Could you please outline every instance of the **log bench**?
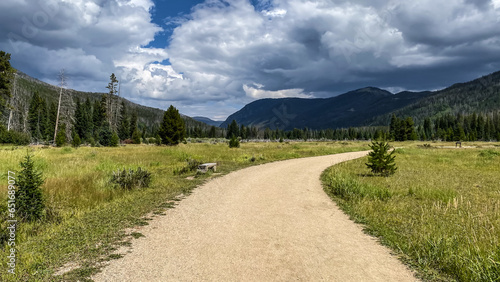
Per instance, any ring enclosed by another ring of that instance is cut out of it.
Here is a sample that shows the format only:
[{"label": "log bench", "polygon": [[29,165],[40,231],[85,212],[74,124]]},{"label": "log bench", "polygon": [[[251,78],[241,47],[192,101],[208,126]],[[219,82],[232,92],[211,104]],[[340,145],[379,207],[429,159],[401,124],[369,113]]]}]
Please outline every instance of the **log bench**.
[{"label": "log bench", "polygon": [[213,170],[211,171],[216,172],[216,169],[217,163],[206,163],[198,166],[198,171],[204,173],[208,172],[208,170]]}]

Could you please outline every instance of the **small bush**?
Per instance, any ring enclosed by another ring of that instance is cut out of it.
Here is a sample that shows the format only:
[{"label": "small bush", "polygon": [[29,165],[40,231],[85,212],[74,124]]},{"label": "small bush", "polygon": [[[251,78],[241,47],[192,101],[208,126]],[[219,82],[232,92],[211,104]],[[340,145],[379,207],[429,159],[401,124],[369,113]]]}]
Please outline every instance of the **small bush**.
[{"label": "small bush", "polygon": [[141,144],[141,132],[137,129],[133,132],[132,137],[133,144]]},{"label": "small bush", "polygon": [[130,190],[134,188],[145,188],[149,187],[151,180],[151,174],[146,170],[144,170],[139,167],[136,171],[131,169],[127,170],[125,169],[114,172],[112,177],[111,182],[117,184],[124,189]]},{"label": "small bush", "polygon": [[119,138],[117,133],[115,132],[114,131],[111,137],[109,146],[110,145],[112,147],[117,147],[119,144]]},{"label": "small bush", "polygon": [[75,134],[72,141],[72,145],[74,148],[78,148],[81,144],[81,140],[78,134]]},{"label": "small bush", "polygon": [[66,136],[66,130],[65,126],[61,126],[61,127],[56,136],[56,141],[55,139],[56,145],[57,147],[61,147],[65,145],[67,141]]},{"label": "small bush", "polygon": [[30,136],[28,134],[15,131],[7,131],[5,127],[2,125],[0,125],[0,143],[7,143],[17,145],[21,145],[21,146],[30,144],[31,140]]},{"label": "small bush", "polygon": [[92,137],[90,137],[88,141],[88,143],[89,143],[91,147],[96,147],[96,143],[94,138]]},{"label": "small bush", "polygon": [[230,140],[229,143],[229,148],[238,148],[240,147],[240,143],[238,139],[233,135]]}]

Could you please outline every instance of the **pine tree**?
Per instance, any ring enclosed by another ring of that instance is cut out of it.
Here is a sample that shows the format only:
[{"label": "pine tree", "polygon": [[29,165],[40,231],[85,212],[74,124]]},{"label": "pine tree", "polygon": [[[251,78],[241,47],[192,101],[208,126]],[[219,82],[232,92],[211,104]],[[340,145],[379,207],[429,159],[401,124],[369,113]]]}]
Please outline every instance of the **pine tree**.
[{"label": "pine tree", "polygon": [[111,146],[111,139],[113,134],[111,130],[109,122],[105,121],[104,123],[99,130],[99,136],[98,134],[99,139],[98,140],[101,146]]},{"label": "pine tree", "polygon": [[118,129],[118,134],[120,139],[123,140],[130,138],[130,133],[129,135],[130,129],[129,118],[128,118],[125,104],[123,101],[120,113],[121,118],[120,123],[120,125]]},{"label": "pine tree", "polygon": [[390,153],[388,152],[390,147],[388,143],[381,141],[374,141],[369,147],[373,150],[369,153],[368,162],[366,166],[371,169],[372,173],[381,175],[382,176],[388,176],[394,174],[397,169],[394,160],[395,160],[394,151]]},{"label": "pine tree", "polygon": [[75,120],[73,131],[79,136],[85,136],[86,127],[86,119],[84,111],[84,107],[81,103],[79,98],[77,96],[76,101],[76,103],[74,117],[74,122]]},{"label": "pine tree", "polygon": [[136,112],[133,112],[130,121],[129,136],[131,137],[136,130],[138,126],[138,117]]},{"label": "pine tree", "polygon": [[229,148],[238,148],[240,147],[240,143],[236,136],[234,135],[233,135],[230,140],[229,143]]},{"label": "pine tree", "polygon": [[132,136],[132,140],[133,144],[141,144],[141,132],[137,127],[136,130],[133,132]]},{"label": "pine tree", "polygon": [[11,55],[3,51],[0,51],[0,115],[1,117],[7,106],[7,101],[11,96],[11,81],[14,75],[15,71],[12,67],[10,63]]},{"label": "pine tree", "polygon": [[120,139],[119,138],[118,134],[115,132],[114,131],[111,137],[109,146],[113,147],[117,147],[119,144]]},{"label": "pine tree", "polygon": [[15,185],[17,189],[16,194],[16,210],[17,216],[23,220],[30,221],[38,220],[42,217],[45,207],[44,200],[41,188],[44,182],[41,172],[36,171],[34,162],[32,156],[28,153],[20,164],[22,170],[18,172]]},{"label": "pine tree", "polygon": [[92,137],[94,129],[93,116],[92,106],[91,102],[89,98],[87,98],[84,105],[84,122],[85,134],[81,137],[86,140],[87,140],[91,137]]},{"label": "pine tree", "polygon": [[176,145],[185,138],[186,134],[185,124],[179,113],[177,109],[171,105],[164,114],[163,119],[159,131],[163,144],[170,145]]},{"label": "pine tree", "polygon": [[66,124],[62,124],[57,133],[55,142],[57,147],[61,147],[65,145],[67,143],[66,132]]},{"label": "pine tree", "polygon": [[81,139],[78,134],[74,130],[73,132],[72,141],[72,145],[74,148],[78,148],[81,144]]},{"label": "pine tree", "polygon": [[239,128],[237,123],[236,120],[233,120],[229,126],[228,125],[226,139],[231,139],[233,135],[236,137],[240,136]]}]

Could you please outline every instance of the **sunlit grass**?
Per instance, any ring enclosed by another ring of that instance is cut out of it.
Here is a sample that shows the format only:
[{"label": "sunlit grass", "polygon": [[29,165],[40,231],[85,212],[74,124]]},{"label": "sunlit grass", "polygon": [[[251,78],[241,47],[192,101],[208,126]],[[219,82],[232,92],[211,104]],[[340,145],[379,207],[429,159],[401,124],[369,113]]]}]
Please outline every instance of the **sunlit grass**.
[{"label": "sunlit grass", "polygon": [[[0,277],[1,281],[53,280],[52,274],[64,263],[76,261],[83,267],[71,276],[57,279],[71,280],[82,278],[93,273],[99,258],[108,254],[113,244],[123,236],[123,229],[143,222],[142,217],[151,212],[161,213],[178,194],[189,194],[191,190],[212,175],[208,174],[189,180],[185,178],[195,174],[174,175],[174,172],[186,166],[186,160],[195,159],[204,162],[218,162],[217,172],[224,174],[237,169],[273,161],[302,157],[314,156],[368,149],[368,142],[342,142],[278,143],[242,143],[240,149],[231,149],[225,144],[181,144],[175,147],[136,145],[114,148],[83,147],[76,149],[68,147],[58,148],[38,147],[34,148],[5,146],[0,146],[0,205],[5,206],[7,197],[7,171],[19,171],[19,163],[28,151],[33,154],[37,169],[43,172],[45,182],[42,187],[47,205],[47,220],[37,223],[21,223],[17,232],[17,247],[18,259],[16,269],[17,275],[13,276],[3,271]],[[152,187],[126,191],[110,184],[112,172],[121,169],[136,169],[140,167],[152,173]],[[6,245],[0,254],[5,259],[9,250]],[[6,213],[1,216],[4,225]],[[5,269],[4,262],[1,269]]]},{"label": "sunlit grass", "polygon": [[[403,149],[396,149],[396,161],[398,169],[395,175],[387,178],[371,176],[365,165],[367,158],[352,161],[333,167],[324,173],[325,189],[342,208],[357,221],[364,224],[368,232],[380,237],[382,242],[404,256],[405,260],[417,268],[423,278],[433,280],[485,281],[500,281],[500,149],[497,143],[478,143],[474,145],[489,148],[457,149],[415,148],[418,143],[413,143]],[[378,197],[387,193],[390,197]],[[443,145],[438,143],[431,146]]]}]

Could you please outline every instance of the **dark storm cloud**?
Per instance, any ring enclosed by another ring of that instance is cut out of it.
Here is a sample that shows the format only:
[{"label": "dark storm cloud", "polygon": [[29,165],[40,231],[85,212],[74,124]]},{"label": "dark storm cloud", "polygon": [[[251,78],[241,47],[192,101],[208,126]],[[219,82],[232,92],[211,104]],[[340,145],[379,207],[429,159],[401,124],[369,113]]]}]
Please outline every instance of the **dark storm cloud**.
[{"label": "dark storm cloud", "polygon": [[[104,85],[109,73],[118,69],[128,93],[137,101],[158,105],[176,104],[183,113],[223,118],[252,100],[267,97],[325,97],[368,86],[374,86],[394,90],[420,90],[441,88],[457,82],[469,80],[500,69],[500,0],[436,0],[402,1],[363,0],[353,1],[307,0],[211,0],[196,6],[176,23],[166,49],[144,48],[161,30],[151,22],[151,0],[76,1],[66,2],[58,1],[57,15],[44,22],[39,1],[0,1],[0,49],[18,50],[23,56],[13,57],[16,64],[46,76],[57,71],[65,63],[75,67],[74,76],[83,78],[80,84],[103,77],[98,83]],[[22,35],[25,19],[35,22],[38,14],[39,31],[37,35],[9,44],[8,33]],[[171,65],[157,63],[168,59]]]}]

